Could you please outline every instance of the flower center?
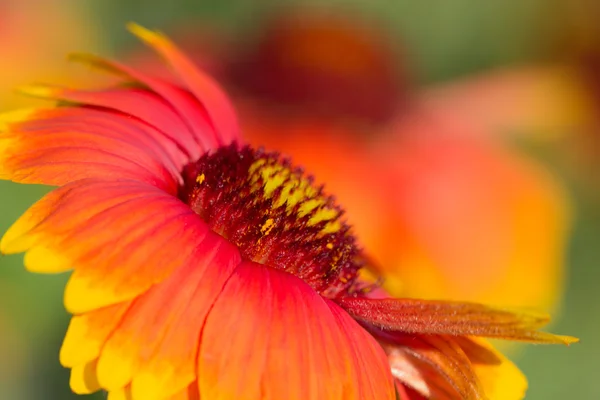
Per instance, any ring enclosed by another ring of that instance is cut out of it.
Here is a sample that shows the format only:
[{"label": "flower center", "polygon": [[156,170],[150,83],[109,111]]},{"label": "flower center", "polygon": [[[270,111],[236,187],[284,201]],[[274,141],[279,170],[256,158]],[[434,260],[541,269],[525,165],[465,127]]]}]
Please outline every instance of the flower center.
[{"label": "flower center", "polygon": [[300,168],[296,168],[276,154],[233,144],[202,156],[197,162],[188,165],[184,171],[185,184],[182,190],[181,197],[211,228],[237,246],[244,258],[289,272],[299,277],[323,295],[333,297],[354,287],[357,273],[361,265],[358,248],[347,224],[341,219],[343,212],[334,202],[333,198],[323,193],[322,187],[315,187],[312,177],[307,177]]}]

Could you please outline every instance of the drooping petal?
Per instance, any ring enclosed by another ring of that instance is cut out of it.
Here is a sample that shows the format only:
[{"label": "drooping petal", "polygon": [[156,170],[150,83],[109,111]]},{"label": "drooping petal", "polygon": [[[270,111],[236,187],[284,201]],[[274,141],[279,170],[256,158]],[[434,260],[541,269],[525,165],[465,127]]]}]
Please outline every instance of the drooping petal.
[{"label": "drooping petal", "polygon": [[151,31],[131,22],[128,26],[129,30],[161,54],[168,62],[189,89],[201,102],[209,115],[215,129],[226,144],[239,139],[239,128],[237,124],[237,116],[228,98],[214,80],[196,68],[189,58],[183,53],[167,37],[160,33]]},{"label": "drooping petal", "polygon": [[382,329],[408,333],[431,334],[464,335],[480,336],[540,343],[550,343],[567,344],[573,343],[578,340],[572,337],[555,335],[536,330],[549,322],[549,317],[545,314],[496,308],[474,303],[467,303],[410,299],[382,299],[352,298],[348,297],[339,300],[340,305],[354,318]]},{"label": "drooping petal", "polygon": [[2,116],[4,124],[0,134],[0,178],[23,183],[62,185],[81,179],[91,178],[108,179],[133,179],[149,183],[171,193],[176,193],[177,187],[181,179],[178,170],[181,160],[175,160],[167,154],[161,145],[136,123],[119,114],[81,108],[57,108],[26,113],[19,112]]},{"label": "drooping petal", "polygon": [[0,249],[6,253],[27,251],[24,261],[28,269],[39,272],[59,272],[75,268],[66,289],[64,302],[68,310],[75,313],[81,313],[131,299],[167,277],[179,266],[192,262],[198,248],[203,248],[203,241],[208,238],[209,228],[188,206],[169,194],[151,186],[138,182],[122,180],[109,182],[97,181],[80,181],[60,188],[43,198],[20,218],[6,234],[0,243]]},{"label": "drooping petal", "polygon": [[202,336],[198,364],[200,397],[215,400],[296,399],[300,400],[313,399],[349,400],[354,399],[395,399],[394,387],[385,355],[375,340],[335,304],[327,302],[297,277],[259,264],[245,262],[240,265],[231,277],[209,315]]},{"label": "drooping petal", "polygon": [[466,400],[475,400],[486,399],[486,393],[468,357],[453,338],[437,335],[399,335],[389,335],[389,341],[384,339],[383,345],[388,355],[393,375],[402,382],[427,398],[450,400],[458,398]]}]

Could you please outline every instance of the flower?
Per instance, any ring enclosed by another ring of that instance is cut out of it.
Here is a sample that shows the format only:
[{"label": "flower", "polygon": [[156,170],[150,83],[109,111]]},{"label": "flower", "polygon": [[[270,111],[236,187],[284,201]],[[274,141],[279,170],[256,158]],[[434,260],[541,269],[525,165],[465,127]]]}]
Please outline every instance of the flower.
[{"label": "flower", "polygon": [[477,336],[541,343],[573,343],[576,339],[537,331],[549,320],[545,315],[488,307],[480,304],[386,298],[381,291],[361,282],[357,275],[364,261],[349,226],[344,222],[341,208],[301,170],[276,154],[242,144],[234,111],[220,88],[199,70],[164,36],[132,24],[131,30],[160,53],[177,75],[172,81],[159,80],[121,64],[85,54],[73,58],[116,75],[123,81],[115,87],[89,91],[39,85],[25,90],[32,94],[59,100],[60,107],[4,113],[0,140],[0,178],[26,183],[41,183],[59,187],[30,208],[6,233],[0,243],[2,253],[25,253],[25,267],[32,272],[53,273],[74,270],[65,289],[65,306],[73,316],[60,353],[61,364],[71,369],[71,387],[77,394],[106,389],[109,399],[372,399],[419,398],[481,399],[487,397],[520,398],[527,384],[516,368]]}]

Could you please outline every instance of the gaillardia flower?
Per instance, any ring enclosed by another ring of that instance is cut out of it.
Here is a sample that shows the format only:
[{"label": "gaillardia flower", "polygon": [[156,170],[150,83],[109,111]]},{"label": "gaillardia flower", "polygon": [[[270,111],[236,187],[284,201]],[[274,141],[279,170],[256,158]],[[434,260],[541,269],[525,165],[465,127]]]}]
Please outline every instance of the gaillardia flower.
[{"label": "gaillardia flower", "polygon": [[59,100],[59,107],[4,114],[0,143],[0,177],[18,182],[54,185],[59,187],[29,209],[6,233],[0,244],[3,253],[25,252],[25,267],[34,272],[53,273],[74,270],[65,289],[65,308],[74,315],[60,353],[61,364],[71,369],[71,387],[77,394],[105,390],[110,400],[220,399],[341,400],[522,398],[527,383],[517,369],[478,336],[542,343],[573,343],[576,339],[536,331],[549,320],[545,316],[466,303],[386,298],[383,292],[358,280],[363,258],[340,207],[311,177],[279,155],[243,145],[232,108],[217,84],[197,70],[167,38],[134,25],[132,31],[161,53],[176,74],[173,80],[160,80],[120,64],[88,55],[75,58],[114,74],[121,81],[114,87],[91,91],[51,87],[28,87],[29,93]]}]

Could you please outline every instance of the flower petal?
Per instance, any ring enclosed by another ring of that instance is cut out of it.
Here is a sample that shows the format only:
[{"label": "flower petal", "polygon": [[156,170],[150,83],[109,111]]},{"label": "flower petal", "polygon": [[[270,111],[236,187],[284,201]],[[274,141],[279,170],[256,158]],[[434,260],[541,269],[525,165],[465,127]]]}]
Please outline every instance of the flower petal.
[{"label": "flower petal", "polygon": [[223,138],[219,137],[211,125],[208,120],[208,116],[204,107],[193,95],[179,86],[156,79],[146,75],[141,72],[117,62],[109,60],[89,54],[72,54],[70,60],[77,61],[95,67],[133,82],[137,82],[146,86],[167,101],[193,134],[198,145],[204,152],[224,144],[228,144]]},{"label": "flower petal", "polygon": [[525,377],[521,371],[509,360],[483,339],[477,338],[459,337],[454,339],[460,346],[471,361],[474,369],[483,386],[486,395],[489,400],[519,400],[525,397],[525,393],[528,385]]},{"label": "flower petal", "polygon": [[[135,117],[142,123],[131,123],[153,139],[173,157],[177,166],[196,159],[201,155],[201,150],[195,141],[193,134],[188,128],[177,113],[165,99],[148,90],[132,87],[121,87],[99,90],[78,90],[45,85],[32,85],[19,88],[19,92],[32,96],[69,102],[81,105],[93,106]],[[151,125],[154,129],[150,129],[147,125]]]},{"label": "flower petal", "polygon": [[395,399],[393,382],[383,351],[370,336],[336,305],[330,305],[299,278],[281,271],[250,262],[241,263],[231,277],[209,315],[202,335],[198,371],[201,398],[215,400],[304,399]]},{"label": "flower petal", "polygon": [[72,369],[72,388],[79,393],[87,393],[103,388],[111,393],[111,398],[124,398],[136,400],[194,399],[194,393],[198,394],[196,357],[198,353],[200,333],[208,313],[231,273],[241,260],[236,248],[217,234],[209,233],[196,250],[193,261],[183,265],[164,281],[154,286],[134,300],[75,316],[71,322],[61,352],[61,362]]},{"label": "flower petal", "polygon": [[486,395],[469,359],[457,343],[454,338],[437,335],[412,335],[396,334],[388,336],[389,340],[384,339],[383,345],[388,355],[394,376],[406,385],[414,389],[427,398],[444,399],[451,400],[457,398],[468,400],[476,400],[485,399]]},{"label": "flower petal", "polygon": [[239,128],[237,124],[237,117],[232,105],[225,94],[214,80],[199,70],[167,37],[160,33],[151,31],[131,22],[128,26],[129,30],[161,54],[173,68],[189,89],[204,106],[211,119],[213,125],[225,144],[239,139]]},{"label": "flower petal", "polygon": [[211,229],[188,206],[169,194],[143,183],[131,181],[104,182],[100,181],[80,181],[60,188],[46,196],[21,217],[6,234],[0,243],[0,248],[5,253],[26,251],[25,262],[28,269],[41,272],[59,272],[75,268],[65,292],[65,305],[70,312],[81,313],[131,299],[167,277],[179,266],[192,262],[196,250],[204,246],[203,241]]},{"label": "flower petal", "polygon": [[70,386],[74,393],[79,394],[89,394],[97,391],[101,388],[97,379],[97,375],[96,371],[97,367],[97,358],[92,361],[84,364],[78,365],[71,370],[70,381]]},{"label": "flower petal", "polygon": [[77,315],[72,318],[60,351],[60,361],[63,366],[73,368],[84,366],[92,362],[96,362],[103,346],[106,341],[120,323],[124,315],[131,305],[131,301],[129,301],[89,312],[81,315]]},{"label": "flower petal", "polygon": [[537,331],[536,329],[548,323],[550,318],[545,314],[496,308],[473,303],[408,299],[380,299],[352,298],[348,297],[339,300],[339,304],[354,318],[382,329],[408,333],[431,334],[466,335],[480,336],[540,343],[571,344],[579,340],[568,336],[561,336]]},{"label": "flower petal", "polygon": [[13,116],[4,117],[10,120],[0,134],[0,163],[2,167],[0,178],[13,180],[17,182],[56,185],[63,185],[76,180],[95,177],[101,179],[120,178],[134,179],[149,183],[175,194],[180,180],[178,167],[159,145],[140,130],[136,130],[136,125],[128,118],[119,114],[83,108],[57,108],[18,115],[26,119],[19,121]]},{"label": "flower petal", "polygon": [[109,391],[119,389],[131,383],[131,395],[133,400],[162,400],[184,389],[196,379],[196,358],[198,351],[200,333],[207,314],[230,274],[240,261],[240,257],[235,247],[216,234],[210,233],[198,249],[191,262],[175,271],[167,280],[155,286],[135,300],[101,350],[98,363],[98,380],[101,386]]}]

